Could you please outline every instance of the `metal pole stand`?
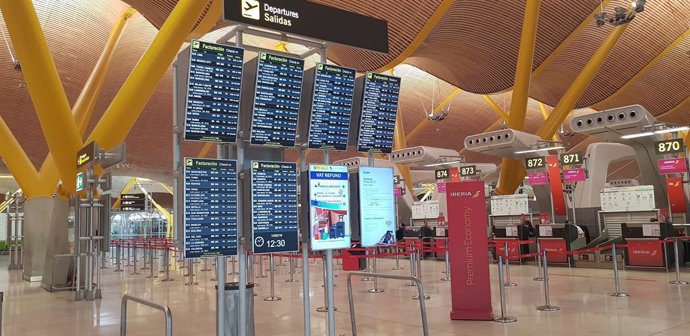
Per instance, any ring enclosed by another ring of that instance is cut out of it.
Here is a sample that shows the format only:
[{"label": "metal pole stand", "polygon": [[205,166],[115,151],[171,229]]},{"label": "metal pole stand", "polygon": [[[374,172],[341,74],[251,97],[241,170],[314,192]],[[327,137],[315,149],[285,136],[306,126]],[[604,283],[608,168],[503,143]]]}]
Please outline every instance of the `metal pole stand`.
[{"label": "metal pole stand", "polygon": [[147,255],[150,254],[146,252],[150,250],[146,248],[147,243],[145,241],[144,245],[142,257],[143,261],[143,268],[142,266],[141,270],[148,270],[149,268],[147,265]]},{"label": "metal pole stand", "polygon": [[237,261],[236,257],[232,256],[234,257],[229,258],[231,259],[231,272],[227,274],[232,275],[238,275],[239,273],[237,270],[236,263],[237,265]]},{"label": "metal pole stand", "polygon": [[135,245],[134,247],[133,254],[134,252],[133,267],[134,268],[131,274],[130,272],[130,275],[138,275],[140,274],[137,269],[137,249]]},{"label": "metal pole stand", "polygon": [[118,244],[115,251],[116,253],[116,270],[115,268],[114,272],[123,272],[123,270],[121,267],[121,247],[119,243]]},{"label": "metal pole stand", "polygon": [[549,287],[548,264],[547,251],[543,251],[542,262],[543,262],[544,288],[545,301],[545,305],[539,306],[536,309],[539,311],[558,311],[561,309],[557,306],[553,306],[550,304]]},{"label": "metal pole stand", "polygon": [[107,258],[108,260],[107,256],[106,251],[102,251],[101,254],[102,258],[101,261],[101,265],[100,269],[106,269],[108,268],[107,263],[108,263]]},{"label": "metal pole stand", "polygon": [[518,284],[512,282],[510,277],[509,260],[509,250],[508,243],[509,242],[505,241],[504,250],[505,260],[504,258],[505,264],[505,274],[506,278],[504,286],[507,287],[516,287],[517,285]]},{"label": "metal pole stand", "polygon": [[293,257],[291,257],[293,256],[289,257],[289,272],[290,278],[285,280],[285,282],[290,282],[288,283],[297,282],[299,281],[294,277],[295,273],[295,261]]},{"label": "metal pole stand", "polygon": [[544,281],[544,278],[542,274],[541,259],[541,252],[540,243],[538,239],[537,239],[536,243],[537,247],[537,255],[536,259],[537,263],[537,268],[538,272],[537,276],[532,279],[534,281]]},{"label": "metal pole stand", "polygon": [[448,245],[446,242],[445,261],[445,277],[444,277],[439,280],[444,281],[449,281],[451,280],[450,276],[451,272],[450,269],[449,254]]},{"label": "metal pole stand", "polygon": [[674,239],[674,252],[675,266],[676,280],[672,281],[669,281],[669,284],[680,285],[688,285],[689,283],[690,282],[681,280],[680,269],[679,251],[678,244],[678,239],[677,237],[672,239]]},{"label": "metal pole stand", "polygon": [[171,268],[169,251],[167,248],[164,250],[163,261],[164,265],[165,277],[160,281],[167,282],[176,280],[174,278],[170,278],[170,266]]},{"label": "metal pole stand", "polygon": [[269,254],[270,280],[270,296],[265,298],[264,297],[264,301],[279,301],[283,299],[275,296],[275,281],[274,274],[275,270],[274,259],[273,254]]},{"label": "metal pole stand", "polygon": [[264,257],[263,255],[259,255],[259,275],[256,276],[256,278],[266,278],[264,267]]},{"label": "metal pole stand", "polygon": [[[322,286],[324,289],[324,306],[316,308],[317,313],[318,312],[327,313],[328,311],[328,292],[326,287],[327,281],[327,275],[326,260],[326,256],[324,253],[323,258],[323,282],[324,282]],[[337,308],[334,307],[334,311],[337,311]]]},{"label": "metal pole stand", "polygon": [[[372,273],[371,271],[371,267],[368,256],[369,254],[369,250],[365,250],[365,255],[368,257],[365,257],[365,261],[366,265],[365,268],[367,273]],[[370,277],[364,277],[366,278],[362,278],[361,281],[369,282],[374,280]]]},{"label": "metal pole stand", "polygon": [[404,268],[400,266],[400,259],[398,253],[400,253],[400,247],[398,246],[395,247],[396,255],[395,257],[396,265],[392,270],[403,270]]},{"label": "metal pole stand", "polygon": [[493,322],[508,323],[516,322],[518,320],[514,317],[510,316],[506,316],[506,302],[504,277],[503,260],[502,256],[499,256],[498,271],[499,285],[499,289],[501,309],[501,316],[493,318]]},{"label": "metal pole stand", "polygon": [[187,261],[188,265],[187,267],[188,271],[187,276],[189,277],[188,282],[183,285],[186,285],[191,286],[195,285],[199,285],[199,283],[194,280],[195,275],[194,272],[194,264],[192,259],[188,259]]},{"label": "metal pole stand", "polygon": [[158,276],[156,275],[154,275],[154,265],[153,267],[154,261],[154,254],[152,249],[149,254],[149,260],[150,272],[149,276],[145,277],[151,279],[158,278]]},{"label": "metal pole stand", "polygon": [[199,271],[206,272],[211,271],[211,270],[208,265],[208,258],[204,258],[203,263],[204,267]]},{"label": "metal pole stand", "polygon": [[607,294],[610,296],[617,297],[627,297],[630,295],[627,293],[621,292],[620,287],[620,280],[619,276],[617,256],[616,247],[615,243],[613,244],[612,245],[612,251],[614,275],[615,288],[615,292]]},{"label": "metal pole stand", "polygon": [[[378,277],[374,277],[373,281],[374,287],[374,288],[368,290],[369,293],[382,293],[385,291],[382,289],[378,288]],[[372,265],[373,268],[372,273],[377,273],[377,258],[374,256]],[[376,255],[377,254],[377,250],[375,247],[374,249],[374,255]]]},{"label": "metal pole stand", "polygon": [[[411,245],[410,248],[409,254],[410,266],[410,277],[414,277],[413,278],[417,276],[416,264],[415,259],[415,253],[414,249]],[[405,284],[405,286],[415,286],[418,284],[414,281],[410,281],[410,282]]]},{"label": "metal pole stand", "polygon": [[[417,280],[418,278],[420,284],[423,284],[422,267],[421,260],[423,248],[422,242],[420,240],[420,248],[416,249],[416,268]],[[418,301],[420,298],[419,294],[416,295],[411,298]],[[430,296],[425,294],[424,295],[423,299],[425,300],[429,300]]]}]

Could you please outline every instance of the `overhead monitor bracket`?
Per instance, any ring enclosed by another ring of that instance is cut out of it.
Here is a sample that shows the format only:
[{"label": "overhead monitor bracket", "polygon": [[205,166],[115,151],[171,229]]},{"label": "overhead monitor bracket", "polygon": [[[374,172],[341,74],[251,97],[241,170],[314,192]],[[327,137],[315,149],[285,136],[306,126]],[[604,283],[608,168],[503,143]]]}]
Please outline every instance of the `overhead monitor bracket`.
[{"label": "overhead monitor bracket", "polygon": [[473,135],[466,137],[464,143],[466,149],[471,151],[485,154],[503,158],[516,159],[522,159],[536,155],[533,153],[519,153],[534,149],[542,140],[538,136],[524,132],[511,129],[504,129],[495,131]]}]

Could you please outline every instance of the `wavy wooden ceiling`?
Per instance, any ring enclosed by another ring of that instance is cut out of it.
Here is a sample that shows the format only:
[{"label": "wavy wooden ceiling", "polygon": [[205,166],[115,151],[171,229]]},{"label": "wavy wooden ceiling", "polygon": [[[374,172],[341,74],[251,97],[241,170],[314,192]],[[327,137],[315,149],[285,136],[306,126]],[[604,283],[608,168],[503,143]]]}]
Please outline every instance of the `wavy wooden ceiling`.
[{"label": "wavy wooden ceiling", "polygon": [[[455,97],[448,117],[444,121],[432,123],[407,141],[409,145],[425,145],[460,149],[464,137],[496,126],[497,116],[477,93],[488,93],[506,112],[510,110],[510,88],[513,82],[524,2],[511,0],[456,0],[417,50],[395,72],[403,78],[403,94],[400,107],[406,132],[410,132],[424,119],[423,110],[433,108],[432,97],[438,102],[458,87],[464,91]],[[690,0],[648,0],[646,11],[637,16],[577,106],[590,106],[598,110],[639,103],[664,120],[690,125]],[[74,102],[100,53],[114,21],[129,3],[143,15],[135,16],[129,24],[115,54],[115,60],[96,110],[96,120],[105,109],[178,0],[84,0],[62,1],[36,0],[34,2],[70,102]],[[610,31],[610,27],[597,28],[591,17],[601,0],[543,0],[533,67],[536,71],[530,90],[531,97],[553,107],[588,59]],[[381,68],[393,60],[410,45],[444,1],[383,0],[367,1],[315,0],[320,3],[385,19],[390,22],[391,53],[381,54],[340,46],[329,48],[329,58],[336,63],[354,67],[363,71]],[[170,169],[171,77],[169,73],[162,81],[128,138],[129,164],[124,169],[144,175],[170,177]],[[47,150],[20,72],[14,70],[4,45],[0,46],[0,112],[36,165],[40,164]],[[537,101],[530,101],[528,109],[527,131],[535,131],[543,120]],[[578,136],[564,139],[573,149],[582,150],[592,140]],[[464,152],[471,161],[498,162],[495,158]],[[188,144],[184,155],[195,155],[200,147],[196,144]],[[629,0],[608,2],[607,12],[616,6],[627,6]],[[357,155],[350,151],[334,155],[334,158]],[[0,29],[6,28],[0,19]]]}]

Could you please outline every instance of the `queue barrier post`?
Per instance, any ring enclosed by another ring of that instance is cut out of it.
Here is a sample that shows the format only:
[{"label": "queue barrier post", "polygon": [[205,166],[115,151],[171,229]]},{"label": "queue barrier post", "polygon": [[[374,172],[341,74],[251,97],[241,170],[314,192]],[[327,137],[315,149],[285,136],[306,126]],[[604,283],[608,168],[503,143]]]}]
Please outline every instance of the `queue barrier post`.
[{"label": "queue barrier post", "polygon": [[498,270],[499,288],[500,299],[501,311],[501,316],[493,319],[494,322],[505,323],[510,323],[518,321],[515,317],[510,316],[506,316],[506,302],[505,289],[504,276],[503,257],[499,256]]},{"label": "queue barrier post", "polygon": [[171,266],[170,262],[170,258],[169,249],[165,248],[163,256],[164,269],[165,273],[165,277],[161,281],[165,282],[174,281],[174,278],[170,278],[170,266]]},{"label": "queue barrier post", "polygon": [[[412,244],[408,244],[408,248],[410,264],[410,277],[416,277],[417,273],[415,259],[415,252],[414,248]],[[416,282],[412,281],[409,282],[404,285],[408,286],[416,286]]]},{"label": "queue barrier post", "polygon": [[269,254],[270,280],[270,296],[265,298],[264,297],[264,301],[279,301],[283,299],[280,297],[275,296],[275,274],[274,276],[275,271],[274,258],[273,254]]},{"label": "queue barrier post", "polygon": [[674,237],[673,239],[674,251],[675,271],[676,275],[676,280],[672,281],[669,281],[669,284],[680,285],[688,285],[689,283],[690,282],[681,280],[680,269],[680,258],[679,256],[678,237]]},{"label": "queue barrier post", "polygon": [[[415,262],[418,284],[417,283],[418,287],[422,282],[422,267],[421,260],[423,256],[423,250],[424,246],[422,241],[419,241],[418,248],[416,248],[416,264]],[[430,299],[430,296],[425,294],[421,296],[420,295],[419,293],[411,298],[414,300],[419,300],[421,301]]]},{"label": "queue barrier post", "polygon": [[618,267],[617,252],[616,244],[615,243],[611,245],[612,249],[611,248],[612,254],[613,264],[614,276],[615,292],[607,294],[610,296],[617,297],[628,297],[629,293],[621,292],[620,287],[620,280]]},{"label": "queue barrier post", "polygon": [[537,272],[537,276],[532,279],[534,281],[544,281],[544,278],[542,273],[541,260],[541,251],[540,242],[537,238],[536,242],[537,252],[536,250],[537,256],[536,254]]},{"label": "queue barrier post", "polygon": [[391,269],[394,270],[403,270],[404,268],[400,266],[400,259],[399,255],[400,251],[400,246],[396,245],[395,248],[396,253],[395,258],[395,267]]},{"label": "queue barrier post", "polygon": [[[378,288],[378,277],[373,277],[373,282],[374,288],[368,290],[369,293],[382,293],[385,291],[382,289]],[[374,256],[372,261],[372,265],[373,269],[372,268],[372,273],[376,273],[377,271],[377,260],[376,255],[377,251],[375,247],[374,250]]]},{"label": "queue barrier post", "polygon": [[505,260],[504,258],[505,264],[505,273],[506,279],[504,285],[506,287],[516,287],[517,285],[518,284],[512,282],[510,277],[509,258],[509,248],[508,241],[504,241],[504,250]]},{"label": "queue barrier post", "polygon": [[549,286],[548,262],[547,252],[545,249],[542,256],[543,268],[543,276],[545,304],[536,308],[539,311],[544,311],[548,312],[555,311],[559,311],[560,309],[559,307],[551,305],[550,301]]}]

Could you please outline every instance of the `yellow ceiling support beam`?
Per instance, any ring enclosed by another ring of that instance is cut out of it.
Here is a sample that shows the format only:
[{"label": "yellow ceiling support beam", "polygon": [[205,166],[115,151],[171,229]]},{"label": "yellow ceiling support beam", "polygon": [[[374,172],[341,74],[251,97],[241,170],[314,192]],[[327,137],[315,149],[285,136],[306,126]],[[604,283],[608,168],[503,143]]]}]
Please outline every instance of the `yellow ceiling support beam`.
[{"label": "yellow ceiling support beam", "polygon": [[202,37],[213,29],[219,22],[222,18],[223,12],[223,0],[210,0],[209,8],[206,14],[203,19],[199,22],[190,35],[188,39],[198,39]]},{"label": "yellow ceiling support beam", "polygon": [[0,156],[4,160],[5,164],[10,172],[14,177],[19,185],[24,191],[27,197],[50,196],[51,191],[46,192],[40,188],[37,178],[38,174],[33,164],[28,157],[2,117],[0,117]]},{"label": "yellow ceiling support beam", "polygon": [[509,115],[504,110],[500,108],[492,98],[487,95],[482,95],[482,97],[497,115],[500,119],[506,122],[508,122],[509,118]]},{"label": "yellow ceiling support beam", "polygon": [[[541,113],[545,121],[546,119],[547,121],[549,114],[545,104],[541,102],[539,102],[539,105]],[[553,135],[552,140],[555,141],[559,142],[561,141],[560,137],[557,132],[556,134]]]},{"label": "yellow ceiling support beam", "polygon": [[639,79],[650,71],[656,65],[661,61],[679,45],[689,37],[690,37],[690,29],[689,29],[670,44],[666,48],[639,71],[622,86],[615,92],[597,104],[604,104],[615,96],[623,92],[630,87],[638,82]]},{"label": "yellow ceiling support beam", "polygon": [[[520,46],[518,56],[511,103],[511,112],[508,119],[508,127],[519,131],[523,130],[527,112],[527,106],[529,98],[529,92],[532,70],[537,30],[541,0],[527,0],[526,5],[521,34]],[[517,160],[504,158],[502,161],[503,168],[501,172],[498,186],[496,190],[498,194],[512,194],[515,189],[511,187],[516,183],[519,185],[518,175],[525,170],[521,161]]]},{"label": "yellow ceiling support beam", "polygon": [[141,189],[147,199],[148,198],[151,202],[151,203],[166,219],[168,224],[166,227],[166,237],[173,237],[174,229],[173,221],[173,217],[171,213],[166,209],[157,203],[148,191],[139,183],[138,179],[134,179],[139,188]]},{"label": "yellow ceiling support beam", "polygon": [[[593,79],[611,51],[619,40],[629,25],[625,24],[614,27],[613,30],[602,44],[596,51],[568,89],[547,119],[537,132],[536,135],[543,139],[551,138],[557,131]],[[508,171],[507,175],[503,170],[500,176],[498,192],[501,194],[512,193],[520,184],[526,173],[524,166],[520,165],[523,171],[511,170],[513,167],[504,166]]]},{"label": "yellow ceiling support beam", "polygon": [[[431,124],[431,123],[426,117],[418,124],[405,136],[405,140],[408,141],[412,140],[418,133]],[[445,107],[453,100],[455,96],[456,96],[463,91],[460,89],[456,89],[452,92],[442,101],[433,109],[433,113],[437,113]]]},{"label": "yellow ceiling support beam", "polygon": [[[78,128],[80,137],[83,137],[94,111],[95,106],[105,81],[106,75],[112,60],[116,46],[121,37],[128,20],[137,13],[134,9],[128,7],[120,16],[114,25],[110,35],[102,52],[84,87],[72,108],[72,113]],[[39,171],[40,183],[48,188],[54,188],[57,184],[59,177],[55,160],[50,153],[46,157]]]},{"label": "yellow ceiling support beam", "polygon": [[206,158],[208,155],[210,151],[216,144],[211,142],[206,142],[201,149],[197,156],[199,158]]},{"label": "yellow ceiling support beam", "polygon": [[379,72],[386,71],[395,67],[403,62],[413,54],[419,48],[448,11],[455,1],[453,0],[443,0],[442,2],[432,16],[430,17],[417,35],[407,47],[396,57],[387,64],[374,71]]},{"label": "yellow ceiling support beam", "polygon": [[51,153],[56,160],[58,170],[63,180],[63,186],[68,190],[74,190],[76,169],[76,153],[82,146],[82,141],[71,113],[70,107],[59,77],[51,54],[48,47],[33,5],[31,1],[0,0],[0,6],[6,25],[22,67],[22,71],[36,111],[42,130]]},{"label": "yellow ceiling support beam", "polygon": [[88,138],[86,142],[97,141],[104,149],[109,150],[122,143],[140,115],[153,92],[188,36],[209,1],[179,1],[142,57],[133,70]]}]

